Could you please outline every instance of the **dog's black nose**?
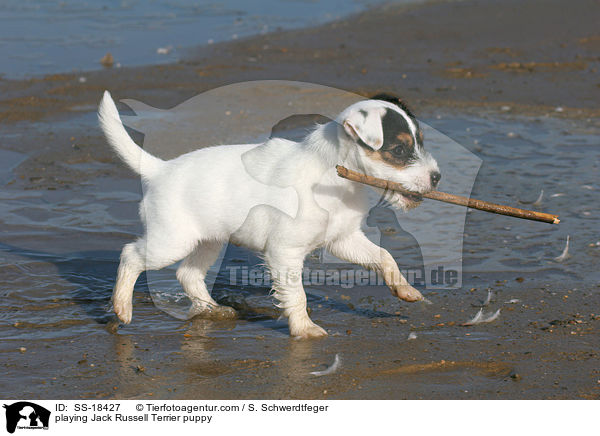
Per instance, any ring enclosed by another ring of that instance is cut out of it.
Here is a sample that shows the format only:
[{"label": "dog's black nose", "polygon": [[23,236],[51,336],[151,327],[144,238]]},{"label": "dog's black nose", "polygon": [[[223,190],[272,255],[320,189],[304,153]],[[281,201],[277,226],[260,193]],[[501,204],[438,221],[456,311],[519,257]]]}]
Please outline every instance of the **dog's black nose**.
[{"label": "dog's black nose", "polygon": [[433,187],[437,187],[438,184],[441,178],[441,174],[437,171],[433,171],[430,176],[431,180],[431,183]]}]

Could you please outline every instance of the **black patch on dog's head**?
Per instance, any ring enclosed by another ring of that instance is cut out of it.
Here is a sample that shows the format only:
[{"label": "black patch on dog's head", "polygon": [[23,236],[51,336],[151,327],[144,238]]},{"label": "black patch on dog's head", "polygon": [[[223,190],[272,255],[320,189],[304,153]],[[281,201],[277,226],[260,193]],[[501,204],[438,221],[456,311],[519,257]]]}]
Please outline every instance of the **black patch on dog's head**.
[{"label": "black patch on dog's head", "polygon": [[398,97],[394,95],[387,93],[379,93],[370,98],[373,100],[380,100],[388,102],[394,104],[404,111],[410,118],[416,121],[415,115],[413,113],[403,100]]},{"label": "black patch on dog's head", "polygon": [[403,101],[398,97],[392,94],[386,93],[379,93],[371,97],[372,100],[378,100],[385,101],[391,103],[395,105],[405,113],[412,120],[415,125],[416,129],[416,135],[418,146],[423,147],[423,134],[419,124],[414,114],[404,101]]},{"label": "black patch on dog's head", "polygon": [[380,158],[390,164],[396,167],[405,167],[418,159],[417,150],[420,146],[418,142],[416,144],[407,119],[398,112],[391,109],[387,109],[385,114],[382,118],[382,125],[384,137],[383,145],[379,151]]}]

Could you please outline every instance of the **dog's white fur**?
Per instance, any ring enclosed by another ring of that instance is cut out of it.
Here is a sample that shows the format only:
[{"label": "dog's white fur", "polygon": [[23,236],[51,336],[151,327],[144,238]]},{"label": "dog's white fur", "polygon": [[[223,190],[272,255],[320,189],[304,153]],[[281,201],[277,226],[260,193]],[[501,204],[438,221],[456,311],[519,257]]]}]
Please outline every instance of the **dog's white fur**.
[{"label": "dog's white fur", "polygon": [[[205,148],[165,161],[151,155],[135,144],[122,125],[117,109],[109,93],[105,92],[99,107],[99,121],[109,143],[128,166],[141,175],[145,193],[140,205],[140,216],[145,225],[145,235],[123,248],[113,298],[114,311],[122,322],[129,323],[132,317],[132,295],[135,282],[141,271],[159,269],[182,260],[176,275],[196,309],[227,316],[235,314],[233,310],[219,305],[212,299],[204,283],[206,272],[216,259],[223,244],[229,241],[262,253],[273,278],[273,294],[289,320],[290,335],[301,337],[326,336],[325,330],[312,322],[307,313],[306,298],[301,279],[301,272],[305,256],[318,247],[325,247],[336,257],[380,271],[393,294],[407,301],[422,300],[422,295],[405,280],[390,253],[368,240],[359,227],[368,212],[367,187],[336,176],[336,164],[401,183],[409,189],[419,192],[432,190],[430,173],[438,170],[437,164],[428,153],[421,151],[417,161],[402,170],[369,158],[363,147],[357,144],[358,138],[376,151],[383,143],[381,116],[386,110],[395,110],[408,120],[413,137],[416,133],[415,125],[399,107],[384,101],[368,100],[354,104],[341,113],[337,120],[318,126],[300,144],[276,137],[262,144],[231,145]],[[397,207],[406,209],[414,206],[408,198],[395,194],[389,199]]]}]

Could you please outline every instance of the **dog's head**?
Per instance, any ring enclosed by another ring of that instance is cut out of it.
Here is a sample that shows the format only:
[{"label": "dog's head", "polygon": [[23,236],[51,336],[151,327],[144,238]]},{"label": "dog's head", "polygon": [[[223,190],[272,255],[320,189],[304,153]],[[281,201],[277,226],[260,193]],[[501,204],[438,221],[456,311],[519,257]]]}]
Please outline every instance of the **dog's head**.
[{"label": "dog's head", "polygon": [[[419,193],[425,193],[435,189],[441,177],[436,160],[424,149],[422,132],[414,114],[396,97],[380,94],[371,99],[356,103],[344,110],[336,120],[340,126],[341,139],[355,148],[359,166],[369,175],[393,181],[402,184],[406,189]],[[386,200],[396,207],[406,210],[418,206],[420,198],[395,192],[389,194]]]}]

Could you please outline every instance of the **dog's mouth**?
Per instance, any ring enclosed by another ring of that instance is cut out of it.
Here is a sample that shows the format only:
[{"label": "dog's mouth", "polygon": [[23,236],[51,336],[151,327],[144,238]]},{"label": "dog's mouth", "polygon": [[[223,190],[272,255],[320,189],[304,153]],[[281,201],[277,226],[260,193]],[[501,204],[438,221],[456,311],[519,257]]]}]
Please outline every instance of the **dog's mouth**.
[{"label": "dog's mouth", "polygon": [[394,206],[398,208],[403,210],[407,210],[415,208],[421,204],[423,198],[420,194],[416,193],[411,193],[405,192],[401,193],[396,191],[392,192],[388,201]]},{"label": "dog's mouth", "polygon": [[402,197],[407,201],[414,203],[419,203],[423,201],[423,198],[421,194],[417,193],[412,193],[405,192],[407,193],[399,193],[401,197]]}]

